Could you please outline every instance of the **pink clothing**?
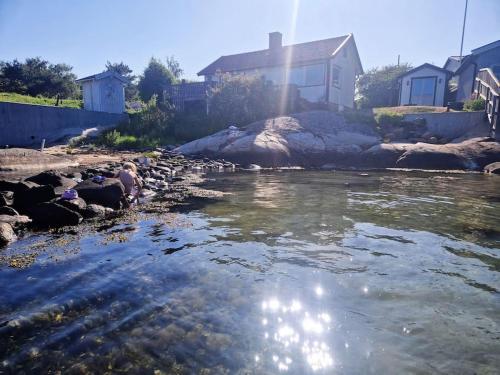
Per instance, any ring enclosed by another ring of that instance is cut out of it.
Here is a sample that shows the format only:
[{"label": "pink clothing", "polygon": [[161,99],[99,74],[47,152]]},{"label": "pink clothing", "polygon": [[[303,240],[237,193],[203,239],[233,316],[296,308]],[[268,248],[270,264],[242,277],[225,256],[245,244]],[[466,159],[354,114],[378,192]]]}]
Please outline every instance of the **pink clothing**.
[{"label": "pink clothing", "polygon": [[130,194],[135,185],[135,180],[137,179],[137,175],[132,171],[130,170],[124,169],[119,172],[119,176],[118,176],[125,188],[125,193]]}]

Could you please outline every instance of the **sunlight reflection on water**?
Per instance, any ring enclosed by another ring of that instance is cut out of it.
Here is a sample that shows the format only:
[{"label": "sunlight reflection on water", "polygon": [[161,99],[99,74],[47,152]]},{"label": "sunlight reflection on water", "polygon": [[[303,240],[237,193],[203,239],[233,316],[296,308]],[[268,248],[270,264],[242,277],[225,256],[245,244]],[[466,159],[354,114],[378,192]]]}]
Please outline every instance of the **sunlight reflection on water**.
[{"label": "sunlight reflection on water", "polygon": [[[315,371],[328,369],[334,366],[333,355],[330,347],[323,339],[323,335],[328,334],[331,329],[332,318],[327,311],[315,311],[296,299],[283,302],[277,297],[272,297],[262,302],[262,325],[264,329],[263,337],[267,340],[271,338],[281,346],[276,349],[280,351],[271,354],[271,359],[279,371],[288,371],[293,364],[292,353],[300,353],[304,362],[308,364],[311,370]],[[318,285],[315,290],[317,296],[321,297],[324,289]]]}]

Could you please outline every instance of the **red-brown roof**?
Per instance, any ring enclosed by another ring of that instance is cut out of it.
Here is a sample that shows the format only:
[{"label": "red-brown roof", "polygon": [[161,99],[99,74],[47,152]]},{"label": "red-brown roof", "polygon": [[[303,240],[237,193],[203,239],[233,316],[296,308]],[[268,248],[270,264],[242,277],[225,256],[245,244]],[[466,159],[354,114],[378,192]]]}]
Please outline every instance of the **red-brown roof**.
[{"label": "red-brown roof", "polygon": [[252,52],[223,56],[218,59],[199,72],[198,75],[208,75],[216,73],[217,71],[228,72],[252,69],[281,65],[288,63],[287,59],[290,57],[289,64],[294,64],[331,58],[333,55],[352,34],[342,36],[323,40],[284,46],[276,50],[269,49]]}]

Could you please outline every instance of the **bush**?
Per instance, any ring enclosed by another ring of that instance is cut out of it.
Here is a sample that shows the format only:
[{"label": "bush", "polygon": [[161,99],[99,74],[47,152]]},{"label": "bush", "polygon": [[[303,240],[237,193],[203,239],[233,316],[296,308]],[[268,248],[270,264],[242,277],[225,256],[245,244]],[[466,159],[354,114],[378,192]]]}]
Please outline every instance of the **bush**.
[{"label": "bush", "polygon": [[380,112],[382,113],[377,113],[375,116],[375,120],[377,123],[381,128],[391,126],[401,126],[404,118],[404,115],[394,112]]},{"label": "bush", "polygon": [[463,110],[466,111],[480,111],[485,109],[485,100],[481,98],[477,98],[479,99],[469,100],[464,103]]},{"label": "bush", "polygon": [[113,130],[104,134],[98,139],[97,144],[99,144],[108,147],[120,149],[149,148],[153,148],[159,146],[159,140],[148,137],[147,136],[137,137],[133,135],[122,135],[118,130]]},{"label": "bush", "polygon": [[277,86],[270,82],[258,77],[238,76],[225,76],[222,80],[222,85],[215,87],[210,93],[210,121],[223,124],[224,128],[231,124],[236,124],[240,126],[246,125],[252,122],[296,111],[299,103],[299,94],[298,89],[294,86]]}]

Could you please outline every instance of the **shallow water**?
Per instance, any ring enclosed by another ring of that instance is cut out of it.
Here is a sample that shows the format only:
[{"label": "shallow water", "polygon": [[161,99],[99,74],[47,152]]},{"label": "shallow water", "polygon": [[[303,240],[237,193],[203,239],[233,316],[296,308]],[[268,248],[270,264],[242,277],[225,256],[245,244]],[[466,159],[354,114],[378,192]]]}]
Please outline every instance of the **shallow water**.
[{"label": "shallow water", "polygon": [[366,177],[354,172],[291,172],[215,174],[208,187],[232,193],[187,213],[171,214],[103,228],[97,233],[62,237],[43,235],[28,236],[2,251],[14,253],[47,246],[32,266],[22,270],[0,267],[0,373],[43,373],[59,371],[70,373],[198,373],[202,374],[333,373],[351,374],[370,373],[398,374],[405,373],[496,373],[500,367],[500,177],[467,174],[453,175],[395,172],[373,173]]}]

